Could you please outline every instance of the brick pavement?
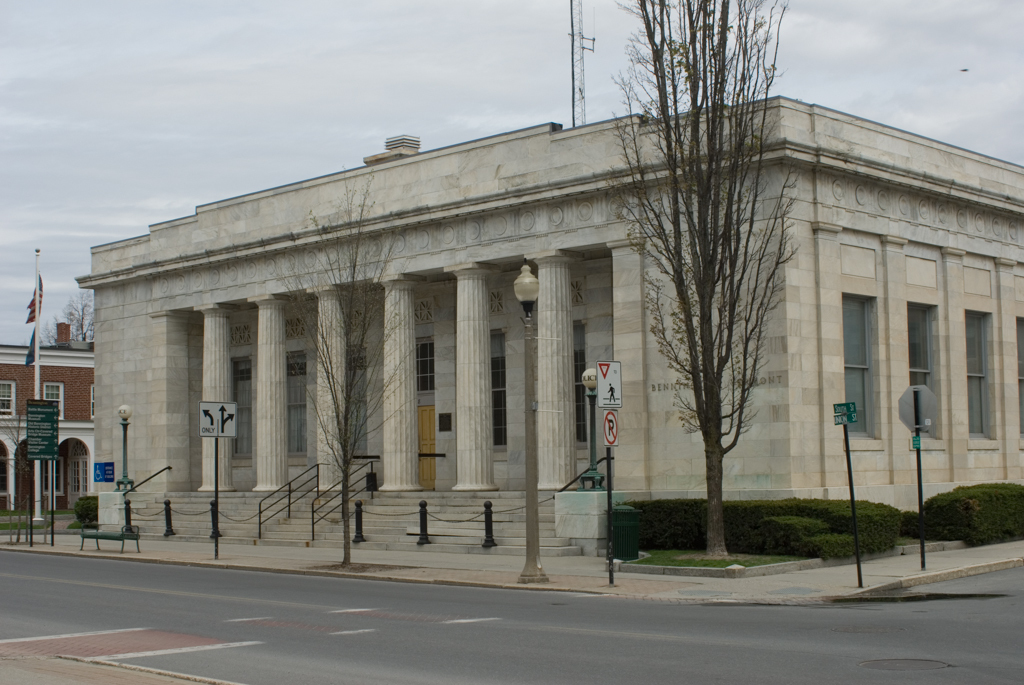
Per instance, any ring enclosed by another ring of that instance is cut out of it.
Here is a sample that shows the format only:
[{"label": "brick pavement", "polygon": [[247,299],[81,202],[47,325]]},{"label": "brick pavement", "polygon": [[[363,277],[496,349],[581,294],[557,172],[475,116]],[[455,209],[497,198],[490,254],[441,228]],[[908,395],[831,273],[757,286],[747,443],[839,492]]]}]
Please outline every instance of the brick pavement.
[{"label": "brick pavement", "polygon": [[49,657],[23,657],[21,658],[0,658],[0,685],[180,685],[184,683],[197,681],[101,664],[94,664]]},{"label": "brick pavement", "polygon": [[63,655],[89,658],[188,647],[222,644],[224,640],[163,631],[143,629],[142,630],[125,631],[57,638],[23,639],[16,641],[0,641],[0,658],[31,656],[54,656]]}]

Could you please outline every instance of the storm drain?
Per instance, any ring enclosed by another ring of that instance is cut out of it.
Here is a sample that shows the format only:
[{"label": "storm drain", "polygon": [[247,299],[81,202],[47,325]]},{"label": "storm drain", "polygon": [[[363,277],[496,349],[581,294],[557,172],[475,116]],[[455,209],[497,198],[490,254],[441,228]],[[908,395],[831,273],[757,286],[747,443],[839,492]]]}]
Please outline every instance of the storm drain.
[{"label": "storm drain", "polygon": [[870,669],[880,670],[903,671],[935,670],[948,667],[951,665],[944,662],[933,660],[909,659],[885,659],[861,662],[859,666]]}]

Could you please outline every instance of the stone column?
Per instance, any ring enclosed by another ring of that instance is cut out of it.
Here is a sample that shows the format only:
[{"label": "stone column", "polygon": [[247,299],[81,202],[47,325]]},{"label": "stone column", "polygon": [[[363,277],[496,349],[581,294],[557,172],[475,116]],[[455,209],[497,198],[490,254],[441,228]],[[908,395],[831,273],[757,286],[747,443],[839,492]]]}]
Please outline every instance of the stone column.
[{"label": "stone column", "polygon": [[[198,308],[204,315],[203,360],[203,387],[202,396],[204,401],[228,401],[232,400],[231,391],[230,330],[228,319],[231,309],[217,304]],[[229,439],[220,439],[219,464],[219,487],[221,491],[233,491],[231,461],[233,450],[233,441]],[[216,439],[204,438],[202,442],[202,484],[198,491],[214,491],[214,452]]]},{"label": "stone column", "polygon": [[944,307],[940,309],[940,323],[941,339],[938,347],[942,372],[938,400],[940,416],[937,427],[938,437],[946,443],[948,462],[940,472],[923,474],[925,482],[957,481],[958,470],[967,479],[969,424],[966,385],[966,355],[963,258],[965,251],[954,247],[942,248],[943,285],[941,289]]},{"label": "stone column", "polygon": [[484,491],[497,489],[493,477],[493,419],[490,374],[490,309],[487,276],[490,269],[483,265],[469,264],[445,269],[457,275],[456,382],[456,409],[457,483],[452,489],[458,491]]},{"label": "stone column", "polygon": [[994,318],[993,333],[994,366],[993,371],[997,409],[994,423],[998,428],[995,438],[999,440],[1003,461],[1000,465],[1001,472],[994,477],[1000,479],[1020,479],[1020,437],[1021,433],[1018,390],[1018,366],[1016,328],[1016,305],[1015,260],[996,257],[997,314]]},{"label": "stone column", "polygon": [[840,248],[838,238],[843,227],[832,224],[812,223],[816,259],[818,368],[819,394],[817,398],[817,428],[815,437],[819,443],[820,465],[820,485],[826,487],[846,487],[848,479],[842,441],[836,439],[832,431],[831,408],[833,403],[845,401],[844,347],[842,333],[842,293]]},{"label": "stone column", "polygon": [[[190,468],[190,415],[188,397],[189,352],[188,347],[188,314],[167,311],[151,314],[150,357],[152,366],[147,382],[149,399],[148,406],[136,406],[133,423],[139,422],[141,417],[146,417],[150,439],[145,444],[133,440],[133,433],[139,434],[138,426],[129,429],[129,454],[150,456],[140,470],[138,456],[133,459],[133,474],[154,472],[165,466],[174,467],[151,481],[153,489],[174,492],[191,490]],[[118,421],[112,425],[116,437],[115,462],[120,469],[121,428]]]},{"label": "stone column", "polygon": [[418,455],[418,423],[415,378],[415,336],[413,292],[415,281],[407,279],[396,279],[385,282],[383,379],[384,385],[383,451],[384,482],[381,491],[420,491]]},{"label": "stone column", "polygon": [[881,381],[882,391],[877,394],[881,424],[879,434],[883,441],[884,453],[888,455],[886,465],[889,471],[887,484],[916,484],[916,461],[913,454],[908,451],[908,438],[910,434],[899,418],[898,400],[909,385],[909,344],[906,284],[906,260],[903,249],[908,240],[895,236],[881,236],[883,273],[882,284],[884,315],[880,318],[882,329],[879,336],[879,356],[882,367]]},{"label": "stone column", "polygon": [[288,482],[286,393],[287,367],[285,340],[285,300],[270,295],[250,299],[259,306],[257,341],[258,348],[256,378],[256,438],[254,448],[255,453],[256,481],[255,491],[273,491]]},{"label": "stone column", "polygon": [[537,262],[540,287],[539,300],[537,304],[538,340],[537,398],[538,402],[537,433],[539,467],[539,488],[543,490],[558,490],[574,477],[575,461],[572,326],[570,273],[569,265],[573,259],[569,252],[555,250],[530,257]]},{"label": "stone column", "polygon": [[[620,430],[618,447],[615,451],[614,487],[618,490],[649,490],[651,486],[650,453],[648,449],[648,430],[645,335],[647,329],[643,279],[643,259],[633,248],[629,240],[608,243],[612,256],[613,357],[622,363],[622,396],[630,398],[618,413]],[[595,366],[593,359],[587,366]]]},{"label": "stone column", "polygon": [[341,474],[337,460],[342,455],[335,416],[343,415],[345,404],[345,380],[347,353],[345,345],[344,326],[341,316],[338,291],[332,285],[312,291],[318,296],[318,312],[315,349],[317,354],[316,403],[313,414],[316,421],[317,441],[317,460],[320,466],[320,488],[328,488],[341,480]]}]

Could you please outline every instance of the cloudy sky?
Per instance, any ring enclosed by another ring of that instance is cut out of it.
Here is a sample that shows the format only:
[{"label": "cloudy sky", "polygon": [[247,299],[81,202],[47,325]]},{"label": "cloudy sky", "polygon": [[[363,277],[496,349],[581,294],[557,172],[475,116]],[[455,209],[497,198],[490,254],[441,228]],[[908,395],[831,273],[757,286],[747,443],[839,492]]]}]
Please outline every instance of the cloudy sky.
[{"label": "cloudy sky", "polygon": [[[23,322],[32,291],[33,250],[40,247],[46,291],[43,320],[49,321],[77,288],[74,277],[90,272],[89,247],[146,233],[150,224],[194,213],[195,205],[358,166],[364,156],[382,151],[386,136],[414,134],[430,149],[549,121],[571,124],[569,0],[418,0],[160,1],[0,0],[0,344],[26,344],[32,329]],[[1024,2],[1013,0],[792,0],[782,31],[781,76],[775,93],[834,108],[1024,165],[1024,40]],[[625,68],[624,45],[636,26],[613,0],[584,0],[584,33],[597,36],[596,51],[586,55],[587,121],[594,122],[626,113],[611,78]]]}]

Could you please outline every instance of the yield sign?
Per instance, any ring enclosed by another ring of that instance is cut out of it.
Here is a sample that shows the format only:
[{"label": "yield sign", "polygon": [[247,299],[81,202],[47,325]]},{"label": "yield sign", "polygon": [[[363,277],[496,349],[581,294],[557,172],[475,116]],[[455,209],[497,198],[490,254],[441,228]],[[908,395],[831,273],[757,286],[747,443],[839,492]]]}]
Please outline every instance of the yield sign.
[{"label": "yield sign", "polygon": [[621,367],[620,361],[598,361],[597,398],[597,407],[604,409],[618,409],[622,407]]}]

